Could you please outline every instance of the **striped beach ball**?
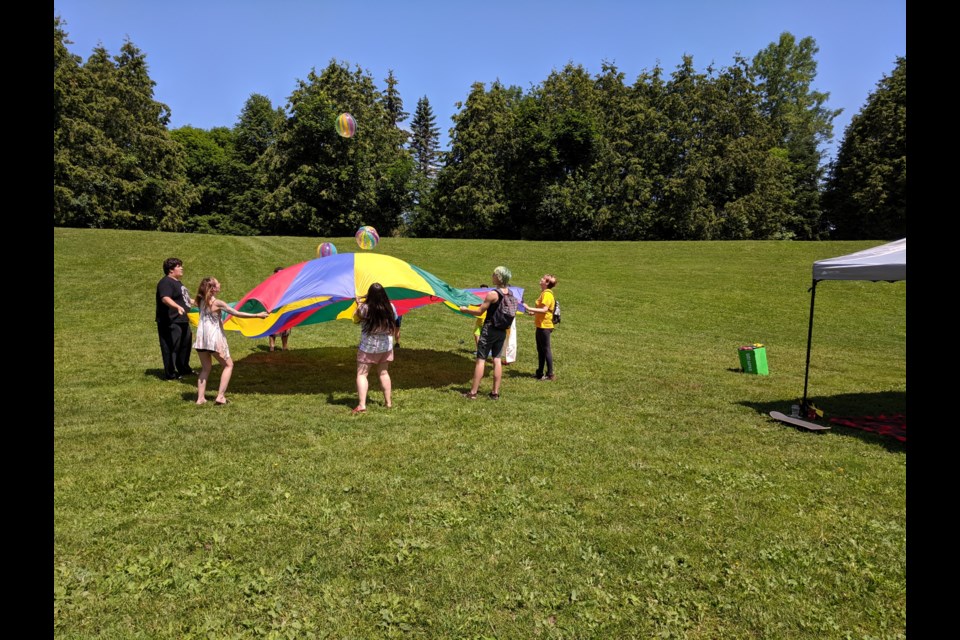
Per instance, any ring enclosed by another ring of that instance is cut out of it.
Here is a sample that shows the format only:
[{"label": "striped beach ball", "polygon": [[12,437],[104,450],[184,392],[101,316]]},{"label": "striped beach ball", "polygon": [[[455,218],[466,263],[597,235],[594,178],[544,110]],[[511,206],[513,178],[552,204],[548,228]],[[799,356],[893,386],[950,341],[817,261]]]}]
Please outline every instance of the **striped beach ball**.
[{"label": "striped beach ball", "polygon": [[318,258],[321,257],[327,257],[333,255],[337,253],[337,250],[334,244],[328,242],[324,242],[317,246],[316,254]]},{"label": "striped beach ball", "polygon": [[343,113],[338,116],[336,123],[337,132],[341,137],[350,138],[355,134],[357,125],[353,116],[349,113]]},{"label": "striped beach ball", "polygon": [[361,226],[355,234],[356,242],[361,249],[368,250],[372,249],[377,246],[380,238],[378,233],[374,227],[370,226]]}]

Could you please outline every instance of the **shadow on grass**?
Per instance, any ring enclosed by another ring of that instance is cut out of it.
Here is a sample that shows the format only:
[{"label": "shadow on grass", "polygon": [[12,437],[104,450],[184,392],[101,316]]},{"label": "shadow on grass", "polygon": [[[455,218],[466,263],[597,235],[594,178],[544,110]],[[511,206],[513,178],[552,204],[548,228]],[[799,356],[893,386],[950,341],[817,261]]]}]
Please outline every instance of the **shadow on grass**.
[{"label": "shadow on grass", "polygon": [[[503,378],[532,378],[533,374],[532,370],[524,370],[515,363],[508,364],[504,361],[502,365]],[[467,347],[461,347],[456,351],[462,354],[469,360],[470,364],[467,374],[466,390],[469,390],[470,383],[473,373],[473,367],[475,364],[475,350]],[[486,371],[485,376],[491,376],[493,369],[493,360],[488,358],[486,362]]]},{"label": "shadow on grass", "polygon": [[[868,442],[881,444],[890,451],[902,452],[906,450],[906,444],[890,437],[830,422],[830,417],[857,417],[901,414],[906,416],[906,393],[902,391],[890,391],[886,392],[840,394],[831,396],[822,396],[808,397],[808,401],[824,412],[824,416],[815,422],[830,426],[831,432],[856,437]],[[767,417],[771,411],[779,411],[788,415],[792,404],[799,404],[802,398],[792,398],[785,400],[770,402],[752,402],[744,401],[737,403],[750,408]],[[792,428],[785,424],[784,427]]]},{"label": "shadow on grass", "polygon": [[[230,383],[228,394],[256,393],[270,395],[323,394],[356,393],[356,347],[319,347],[285,351],[258,350],[234,361],[234,371]],[[473,358],[447,351],[399,348],[395,352],[395,358],[389,368],[393,386],[397,389],[428,388],[443,388],[456,383],[469,383],[473,370]],[[215,392],[220,378],[221,366],[215,361],[208,384],[208,392]],[[369,376],[371,390],[379,389],[375,365]],[[196,375],[179,381],[196,389]],[[156,375],[156,370],[146,370],[146,375]],[[195,392],[183,396],[195,397]]]}]

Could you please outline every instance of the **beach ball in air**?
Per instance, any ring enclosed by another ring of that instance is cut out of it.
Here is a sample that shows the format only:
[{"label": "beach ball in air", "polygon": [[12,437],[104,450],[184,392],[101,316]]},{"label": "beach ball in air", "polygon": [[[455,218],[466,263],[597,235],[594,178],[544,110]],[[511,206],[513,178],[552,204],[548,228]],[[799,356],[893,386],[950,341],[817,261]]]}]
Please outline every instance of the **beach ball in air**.
[{"label": "beach ball in air", "polygon": [[317,246],[316,255],[318,258],[323,257],[327,257],[333,255],[337,253],[337,250],[334,244],[328,242],[324,242]]},{"label": "beach ball in air", "polygon": [[337,131],[340,136],[347,138],[351,138],[356,132],[356,121],[350,113],[343,113],[338,116],[336,124]]},{"label": "beach ball in air", "polygon": [[372,249],[377,246],[380,238],[376,229],[371,226],[361,226],[355,234],[356,242],[361,249],[368,250]]}]

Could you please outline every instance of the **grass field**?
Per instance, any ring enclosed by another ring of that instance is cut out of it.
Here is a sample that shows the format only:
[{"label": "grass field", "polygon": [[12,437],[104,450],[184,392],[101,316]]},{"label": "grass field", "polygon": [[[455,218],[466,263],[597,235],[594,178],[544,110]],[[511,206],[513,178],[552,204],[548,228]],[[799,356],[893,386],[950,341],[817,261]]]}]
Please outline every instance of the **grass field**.
[{"label": "grass field", "polygon": [[[800,432],[766,416],[773,409],[787,412],[803,393],[812,262],[876,245],[881,242],[781,242],[545,243],[384,238],[376,250],[409,261],[459,288],[488,284],[492,268],[505,263],[532,302],[542,273],[556,273],[565,318],[553,336],[557,381],[537,383],[533,321],[519,318],[519,360],[505,370],[501,401],[488,401],[489,374],[476,402],[462,399],[472,373],[472,321],[434,304],[409,313],[393,366],[394,410],[386,410],[373,375],[367,415],[352,418],[357,327],[344,320],[294,329],[288,352],[268,353],[266,341],[229,335],[235,368],[227,406],[195,406],[195,378],[164,382],[154,320],[154,292],[166,256],[181,257],[191,294],[206,274],[219,278],[227,301],[239,299],[277,267],[312,258],[317,243],[330,239],[342,252],[356,249],[352,238],[235,237],[54,228],[54,633],[57,638],[737,638],[904,638],[906,634],[906,445],[839,425],[823,435]],[[829,416],[906,411],[906,283],[826,282],[818,285],[809,396]],[[736,347],[756,341],[767,345],[770,376],[741,373]]]}]

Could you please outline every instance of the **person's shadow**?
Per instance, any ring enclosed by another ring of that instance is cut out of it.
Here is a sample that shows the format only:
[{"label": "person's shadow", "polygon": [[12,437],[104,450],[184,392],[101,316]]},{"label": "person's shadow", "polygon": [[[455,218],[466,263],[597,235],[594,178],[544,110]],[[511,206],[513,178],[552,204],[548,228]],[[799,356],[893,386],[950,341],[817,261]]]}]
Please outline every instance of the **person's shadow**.
[{"label": "person's shadow", "polygon": [[[235,366],[228,393],[253,393],[271,395],[320,394],[348,393],[356,391],[356,347],[319,347],[275,352],[259,350],[234,361]],[[442,388],[469,379],[472,374],[473,354],[460,354],[440,350],[400,348],[395,351],[395,360],[390,365],[389,369],[394,388]],[[215,390],[222,367],[215,361],[207,388]],[[377,387],[375,364],[370,373],[371,386]],[[196,377],[192,376],[181,381],[196,386]],[[149,370],[148,374],[157,372],[163,377],[163,370]]]}]

